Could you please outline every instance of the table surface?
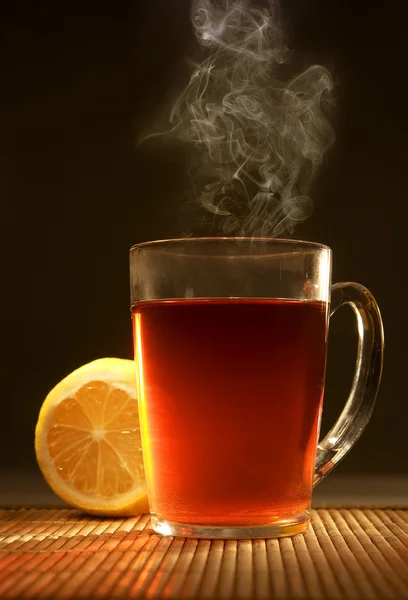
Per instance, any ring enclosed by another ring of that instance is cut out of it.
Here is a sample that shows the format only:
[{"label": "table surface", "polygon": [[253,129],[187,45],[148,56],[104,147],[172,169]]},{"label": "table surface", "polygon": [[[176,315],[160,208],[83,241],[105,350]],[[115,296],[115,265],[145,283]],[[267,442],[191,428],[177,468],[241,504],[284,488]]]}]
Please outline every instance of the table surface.
[{"label": "table surface", "polygon": [[0,598],[204,598],[208,599],[257,598],[408,598],[408,478],[403,476],[339,476],[335,473],[322,482],[314,492],[312,525],[306,534],[279,540],[244,540],[216,541],[160,537],[151,530],[148,515],[130,519],[93,519],[69,508],[51,492],[39,472],[4,472],[0,473]]},{"label": "table surface", "polygon": [[0,598],[204,598],[208,599],[293,598],[382,598],[408,598],[408,509],[367,507],[363,508],[321,508],[313,510],[312,523],[307,533],[290,538],[259,540],[204,540],[162,537],[152,532],[148,515],[124,519],[91,518],[71,509],[0,509]]}]

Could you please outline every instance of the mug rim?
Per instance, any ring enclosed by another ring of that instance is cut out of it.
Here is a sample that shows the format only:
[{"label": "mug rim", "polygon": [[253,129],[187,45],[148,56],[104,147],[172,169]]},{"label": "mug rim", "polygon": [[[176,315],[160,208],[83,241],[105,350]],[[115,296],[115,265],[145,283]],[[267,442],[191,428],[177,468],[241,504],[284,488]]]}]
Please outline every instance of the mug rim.
[{"label": "mug rim", "polygon": [[291,244],[304,247],[304,249],[310,248],[309,249],[332,252],[331,248],[327,245],[317,242],[305,240],[279,238],[236,236],[238,237],[218,236],[210,236],[206,237],[167,238],[163,239],[146,241],[131,245],[129,252],[131,253],[136,250],[142,249],[146,247],[165,246],[165,245],[174,243],[181,244],[195,242],[255,242],[271,244]]}]

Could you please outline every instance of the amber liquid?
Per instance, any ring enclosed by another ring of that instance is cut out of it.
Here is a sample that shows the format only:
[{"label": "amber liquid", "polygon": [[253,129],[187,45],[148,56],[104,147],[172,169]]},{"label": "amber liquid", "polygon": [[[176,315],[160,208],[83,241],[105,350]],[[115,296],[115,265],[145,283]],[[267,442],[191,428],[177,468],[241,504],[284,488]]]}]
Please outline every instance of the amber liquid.
[{"label": "amber liquid", "polygon": [[266,524],[297,516],[310,507],[313,475],[321,411],[326,359],[327,304],[307,301],[242,299],[194,300],[137,302],[133,307],[134,334],[137,364],[143,446],[151,512],[166,520],[179,523],[232,526]]}]

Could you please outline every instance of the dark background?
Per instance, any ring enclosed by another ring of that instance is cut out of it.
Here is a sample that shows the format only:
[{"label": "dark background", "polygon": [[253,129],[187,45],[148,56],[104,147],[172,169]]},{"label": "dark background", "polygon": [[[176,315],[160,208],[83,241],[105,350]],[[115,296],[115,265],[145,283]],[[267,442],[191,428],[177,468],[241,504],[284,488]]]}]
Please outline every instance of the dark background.
[{"label": "dark background", "polygon": [[[189,23],[189,0],[136,0],[95,7],[82,3],[77,11],[74,3],[9,3],[0,9],[1,49],[0,137],[1,368],[0,466],[35,470],[33,446],[34,427],[41,403],[50,389],[74,368],[102,356],[132,357],[128,280],[128,248],[138,241],[178,235],[177,212],[185,187],[182,166],[168,153],[135,148],[135,138],[164,111],[189,74],[188,57],[196,53]],[[326,162],[314,190],[315,209],[312,217],[295,231],[296,237],[328,243],[335,253],[334,281],[357,280],[372,289],[382,309],[386,336],[386,363],[381,391],[371,424],[354,450],[338,469],[344,473],[406,473],[406,442],[407,412],[405,385],[408,328],[403,306],[406,274],[406,198],[408,118],[406,92],[406,12],[403,2],[340,0],[284,0],[293,45],[311,60],[325,64],[334,74],[337,85],[336,145]],[[333,319],[323,429],[336,419],[349,388],[355,351],[355,327],[350,313],[345,309]]]}]

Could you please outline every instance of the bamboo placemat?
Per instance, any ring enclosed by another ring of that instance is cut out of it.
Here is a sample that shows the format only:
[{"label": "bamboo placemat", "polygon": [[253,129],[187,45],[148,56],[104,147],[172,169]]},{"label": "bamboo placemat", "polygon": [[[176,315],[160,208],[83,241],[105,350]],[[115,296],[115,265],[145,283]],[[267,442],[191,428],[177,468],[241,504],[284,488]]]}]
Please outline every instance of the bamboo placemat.
[{"label": "bamboo placemat", "polygon": [[148,515],[125,519],[107,519],[91,518],[71,509],[30,509],[0,510],[0,598],[204,598],[208,599],[291,598],[408,598],[408,510],[368,508],[330,509],[313,510],[312,525],[306,534],[278,540],[204,540],[160,537],[152,532]]}]

